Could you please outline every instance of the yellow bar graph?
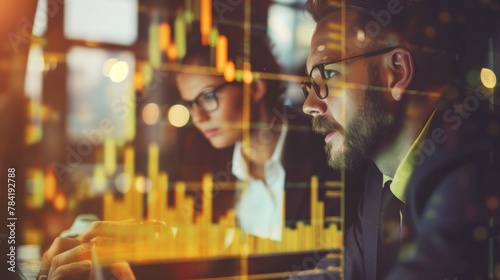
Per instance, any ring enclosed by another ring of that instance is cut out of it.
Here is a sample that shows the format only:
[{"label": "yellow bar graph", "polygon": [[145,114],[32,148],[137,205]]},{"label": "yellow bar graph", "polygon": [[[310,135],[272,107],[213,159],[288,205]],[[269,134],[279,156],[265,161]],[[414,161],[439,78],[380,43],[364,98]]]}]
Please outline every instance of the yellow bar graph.
[{"label": "yellow bar graph", "polygon": [[159,200],[158,200],[160,212],[158,219],[165,222],[167,215],[166,211],[167,213],[168,207],[167,209],[168,195],[168,177],[167,173],[163,172],[161,172],[159,176]]},{"label": "yellow bar graph", "polygon": [[211,175],[209,174],[205,174],[202,179],[202,193],[203,197],[202,216],[202,223],[207,224],[211,224],[212,222],[212,216],[213,184],[213,180]]},{"label": "yellow bar graph", "polygon": [[[257,238],[241,231],[236,225],[236,213],[234,209],[227,211],[216,224],[212,223],[213,193],[213,177],[209,174],[205,174],[201,179],[202,207],[201,212],[195,216],[195,200],[186,193],[188,186],[186,182],[174,182],[175,207],[168,207],[168,173],[158,170],[158,163],[155,159],[159,156],[159,147],[155,144],[149,146],[148,177],[138,174],[134,174],[134,150],[130,147],[124,147],[124,167],[125,173],[134,176],[133,183],[129,191],[124,193],[123,201],[115,198],[112,192],[107,192],[103,195],[104,207],[104,218],[111,220],[122,220],[132,217],[142,221],[142,215],[144,192],[148,190],[148,180],[151,180],[152,187],[149,191],[148,218],[163,221],[168,226],[160,232],[160,240],[145,241],[144,246],[140,246],[129,251],[130,259],[150,260],[155,259],[177,259],[198,257],[239,256],[243,270],[248,264],[248,257],[255,255],[273,254],[280,253],[309,252],[317,250],[340,249],[342,245],[342,233],[337,223],[330,222],[325,226],[324,203],[318,199],[319,186],[317,177],[311,177],[311,223],[297,222],[295,228],[289,228],[283,221],[282,238],[281,242],[276,242],[269,239]],[[138,227],[137,231],[129,233],[140,241],[145,232],[145,228]],[[122,258],[125,256],[107,252],[110,258]],[[157,251],[158,243],[163,248],[169,248],[164,251]]]},{"label": "yellow bar graph", "polygon": [[159,27],[159,47],[162,51],[166,53],[170,44],[171,38],[171,28],[169,24],[167,23],[161,23]]},{"label": "yellow bar graph", "polygon": [[228,41],[227,37],[223,35],[219,35],[217,38],[216,49],[216,69],[219,73],[223,73],[226,68],[227,63],[228,59]]},{"label": "yellow bar graph", "polygon": [[105,137],[104,142],[104,166],[106,175],[110,176],[111,175],[115,173],[116,169],[116,142],[114,138],[110,137]]},{"label": "yellow bar graph", "polygon": [[203,45],[208,45],[210,33],[212,29],[212,0],[200,0],[200,29],[202,38],[201,39]]},{"label": "yellow bar graph", "polygon": [[132,199],[132,192],[135,188],[135,183],[134,179],[135,175],[135,168],[134,164],[135,158],[135,153],[133,147],[127,146],[124,150],[124,169],[126,176],[130,179],[129,184],[126,188],[128,191],[124,197],[124,205],[128,212],[131,212],[134,208],[138,207],[134,203]]}]

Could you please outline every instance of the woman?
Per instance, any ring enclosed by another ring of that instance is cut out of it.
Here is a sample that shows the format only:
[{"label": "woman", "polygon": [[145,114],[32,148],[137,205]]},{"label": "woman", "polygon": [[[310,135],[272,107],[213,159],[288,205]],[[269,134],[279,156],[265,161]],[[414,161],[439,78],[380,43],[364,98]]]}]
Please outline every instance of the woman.
[{"label": "woman", "polygon": [[[176,80],[181,97],[190,109],[193,124],[215,149],[232,148],[231,168],[225,171],[238,180],[245,182],[244,189],[238,188],[239,193],[235,207],[239,225],[245,231],[258,237],[281,240],[283,223],[283,202],[287,205],[286,220],[292,223],[298,220],[308,220],[310,216],[310,194],[307,188],[292,188],[293,184],[301,182],[308,183],[312,175],[328,176],[333,177],[326,164],[321,137],[311,133],[309,119],[283,106],[284,82],[277,80],[254,78],[245,91],[243,82],[226,81],[223,75],[213,70],[213,55],[209,46],[203,46],[199,40],[195,40],[188,45],[183,64],[203,67],[189,67],[195,71],[177,73]],[[280,68],[265,37],[252,34],[249,41],[250,56],[249,61],[253,73],[260,72],[263,76],[267,73],[280,73]],[[228,59],[234,62],[238,71],[243,67],[245,45],[243,38],[243,32],[239,27],[219,26],[219,33],[228,38]],[[249,94],[249,117],[245,118],[244,95]],[[249,137],[245,139],[245,127],[248,127]],[[201,38],[195,35],[191,38]]]},{"label": "woman", "polygon": [[[212,169],[217,184],[223,181],[245,181],[247,187],[239,193],[236,204],[230,206],[235,208],[239,224],[242,229],[255,236],[280,240],[283,221],[283,201],[286,205],[285,217],[291,226],[296,221],[310,219],[310,192],[308,187],[312,175],[318,175],[320,180],[338,179],[338,174],[329,170],[323,148],[323,136],[312,133],[309,119],[297,112],[292,111],[282,105],[283,83],[277,80],[266,80],[255,77],[249,85],[250,103],[249,148],[244,148],[244,129],[247,125],[244,115],[244,83],[225,81],[223,76],[212,71],[177,73],[176,80],[182,98],[190,107],[193,124],[210,143],[215,148],[221,151],[228,148],[233,150],[229,158],[217,158],[227,164]],[[77,239],[58,238],[45,254],[39,275],[44,279],[70,279],[80,275],[86,280],[94,264],[90,260],[90,251],[94,245],[89,241],[95,237],[123,235],[127,237],[132,227],[137,228],[136,222],[121,221],[117,222],[104,221],[94,224],[92,228]],[[250,41],[252,71],[259,72],[279,73],[279,67],[265,38],[254,35]],[[258,274],[288,270],[297,263],[303,263],[304,253],[294,255],[286,254],[280,258],[275,254],[266,258],[260,257],[248,269],[248,274]],[[229,38],[228,58],[236,63],[236,69],[241,69],[244,46],[241,29],[235,28],[222,28],[218,30]],[[199,41],[190,43],[183,63],[198,66],[211,66],[210,48],[202,46]],[[197,265],[196,269],[182,269],[186,266],[174,264],[171,269],[181,271],[183,279],[196,278],[207,270],[220,272],[232,269],[239,273],[239,261],[231,268],[226,261],[219,264]],[[127,263],[118,263],[111,271],[114,276],[121,275],[123,279],[136,279]],[[150,221],[141,225],[142,233],[151,233],[157,238],[158,228],[167,227],[162,222]],[[139,274],[144,273],[143,279],[157,278],[156,270],[147,265],[145,269],[134,270]],[[199,159],[200,155],[192,151],[197,146],[187,140],[187,145],[194,145],[184,149],[184,156],[194,155]],[[217,206],[228,198],[220,193],[214,196],[213,205]],[[325,211],[339,215],[340,203],[328,203],[334,211]],[[317,256],[316,250],[307,260]],[[200,274],[196,274],[195,270],[201,270]]]}]

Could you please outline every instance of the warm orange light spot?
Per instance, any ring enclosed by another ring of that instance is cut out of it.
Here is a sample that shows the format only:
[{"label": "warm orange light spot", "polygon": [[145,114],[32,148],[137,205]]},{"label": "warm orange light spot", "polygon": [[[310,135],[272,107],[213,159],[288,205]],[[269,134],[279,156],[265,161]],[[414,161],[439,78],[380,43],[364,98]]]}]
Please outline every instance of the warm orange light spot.
[{"label": "warm orange light spot", "polygon": [[253,80],[253,75],[251,71],[249,70],[244,70],[243,73],[243,82],[247,84],[250,84]]},{"label": "warm orange light spot", "polygon": [[208,45],[209,41],[210,33],[212,29],[212,0],[201,0],[200,3],[200,27],[202,44],[204,45]]},{"label": "warm orange light spot", "polygon": [[498,198],[493,196],[489,196],[491,197],[488,197],[486,202],[487,206],[490,210],[494,210],[498,208],[500,204],[500,202]]},{"label": "warm orange light spot", "polygon": [[167,51],[170,44],[171,30],[170,25],[167,23],[161,23],[159,27],[159,46],[161,50],[166,51]]},{"label": "warm orange light spot", "polygon": [[136,90],[142,90],[144,87],[144,78],[141,72],[140,71],[136,71],[134,75],[134,85]]},{"label": "warm orange light spot", "polygon": [[425,28],[424,32],[427,37],[432,38],[436,36],[437,32],[435,28],[431,26],[429,26]]},{"label": "warm orange light spot", "polygon": [[451,14],[448,12],[445,11],[443,12],[439,15],[439,20],[440,18],[441,22],[446,23],[450,22],[451,18]]},{"label": "warm orange light spot", "polygon": [[233,61],[229,61],[226,66],[224,73],[224,77],[227,82],[230,82],[234,81],[236,74],[235,65]]},{"label": "warm orange light spot", "polygon": [[177,46],[174,44],[172,44],[168,47],[167,56],[169,60],[174,60],[176,59],[178,54],[177,50]]},{"label": "warm orange light spot", "polygon": [[67,201],[63,194],[57,194],[54,199],[53,204],[54,208],[58,211],[62,211],[66,208],[67,202]]},{"label": "warm orange light spot", "polygon": [[153,125],[157,123],[159,119],[160,115],[160,109],[158,105],[154,103],[150,103],[146,105],[145,105],[142,112],[142,118],[145,123],[149,125]]},{"label": "warm orange light spot", "polygon": [[46,172],[44,180],[44,189],[43,187],[44,196],[45,200],[50,201],[54,198],[56,192],[57,186],[56,178],[54,172],[52,168],[48,167],[46,170]]},{"label": "warm orange light spot", "polygon": [[221,73],[224,72],[227,63],[228,43],[227,37],[223,35],[219,35],[217,38],[216,49],[216,70]]}]

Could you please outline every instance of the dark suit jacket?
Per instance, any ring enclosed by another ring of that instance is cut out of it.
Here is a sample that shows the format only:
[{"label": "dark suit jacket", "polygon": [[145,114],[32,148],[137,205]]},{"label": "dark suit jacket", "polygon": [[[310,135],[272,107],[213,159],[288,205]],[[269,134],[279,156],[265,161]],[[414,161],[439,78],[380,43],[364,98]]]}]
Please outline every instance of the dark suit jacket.
[{"label": "dark suit jacket", "polygon": [[[496,108],[492,111],[489,103],[474,92],[452,102],[444,98],[437,110],[430,126],[420,155],[414,155],[415,167],[407,189],[407,199],[403,213],[403,231],[399,259],[394,261],[394,267],[384,279],[396,280],[407,279],[487,279],[500,259],[498,253],[500,246],[498,229],[500,217],[500,122],[498,100]],[[373,163],[367,172],[364,194],[359,205],[357,221],[347,231],[345,237],[345,248],[344,279],[355,280],[376,280],[377,245],[382,175]],[[296,279],[341,279],[339,273],[325,272],[315,276],[303,276]],[[325,270],[329,266],[339,266],[339,261],[324,259],[317,266]],[[454,103],[464,107],[462,112],[455,111]]]},{"label": "dark suit jacket", "polygon": [[[454,113],[455,108],[450,106],[442,106],[437,112],[428,133],[422,156],[418,161],[408,187],[407,203],[403,216],[404,234],[398,263],[386,279],[489,279],[489,273],[493,271],[492,264],[500,260],[494,253],[500,249],[497,230],[500,222],[500,131],[500,109],[497,99],[495,109],[488,101],[481,101],[480,93],[475,92],[458,101],[463,107],[465,114]],[[444,132],[445,137],[436,137]]]}]

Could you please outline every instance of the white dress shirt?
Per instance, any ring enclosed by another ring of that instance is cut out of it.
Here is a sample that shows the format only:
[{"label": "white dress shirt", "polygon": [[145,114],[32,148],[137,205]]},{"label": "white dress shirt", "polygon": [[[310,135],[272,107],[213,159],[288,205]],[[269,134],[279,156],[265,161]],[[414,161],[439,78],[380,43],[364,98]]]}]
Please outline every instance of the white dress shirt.
[{"label": "white dress shirt", "polygon": [[287,132],[287,124],[282,126],[280,135],[272,155],[266,162],[264,168],[265,181],[254,178],[248,173],[248,166],[241,152],[242,142],[237,142],[234,147],[232,173],[237,179],[243,183],[243,188],[239,199],[235,206],[239,225],[243,231],[255,236],[262,238],[269,238],[276,241],[280,241],[282,237],[284,191],[285,183],[285,171],[281,160]]}]

